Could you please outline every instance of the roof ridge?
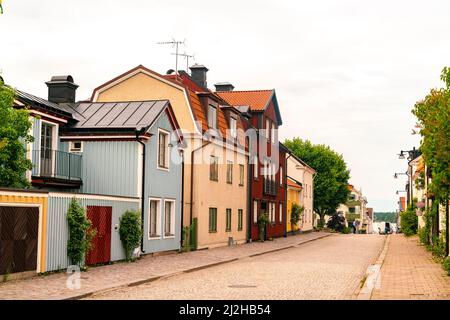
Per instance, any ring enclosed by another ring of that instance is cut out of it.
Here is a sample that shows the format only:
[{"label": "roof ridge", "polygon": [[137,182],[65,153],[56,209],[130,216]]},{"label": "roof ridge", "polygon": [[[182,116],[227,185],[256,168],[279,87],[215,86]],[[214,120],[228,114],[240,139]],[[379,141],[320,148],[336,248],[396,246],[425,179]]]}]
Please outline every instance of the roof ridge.
[{"label": "roof ridge", "polygon": [[225,91],[215,91],[215,93],[234,93],[241,92],[239,93],[252,92],[271,92],[275,90],[273,89],[257,89],[253,90],[241,90]]}]

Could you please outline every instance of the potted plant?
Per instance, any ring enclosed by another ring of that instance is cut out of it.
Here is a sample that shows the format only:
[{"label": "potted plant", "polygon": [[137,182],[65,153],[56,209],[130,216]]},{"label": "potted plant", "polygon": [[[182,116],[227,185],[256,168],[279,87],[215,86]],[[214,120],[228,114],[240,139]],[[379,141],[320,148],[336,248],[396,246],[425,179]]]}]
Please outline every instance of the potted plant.
[{"label": "potted plant", "polygon": [[265,239],[265,227],[268,222],[269,224],[269,218],[267,213],[262,213],[258,218],[258,222],[257,220],[259,231],[259,237],[260,241],[264,241]]}]

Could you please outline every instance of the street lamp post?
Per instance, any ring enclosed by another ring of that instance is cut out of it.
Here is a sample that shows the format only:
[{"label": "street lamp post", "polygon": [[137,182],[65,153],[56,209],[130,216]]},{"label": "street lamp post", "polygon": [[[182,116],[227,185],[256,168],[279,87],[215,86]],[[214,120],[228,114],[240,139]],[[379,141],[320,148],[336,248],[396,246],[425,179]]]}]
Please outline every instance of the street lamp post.
[{"label": "street lamp post", "polygon": [[[408,184],[407,199],[408,204],[412,204],[412,168],[410,164],[411,161],[419,156],[420,156],[421,152],[417,149],[414,146],[412,150],[406,150],[408,151],[401,150],[399,154],[399,159],[405,159],[405,157],[408,161],[408,170],[406,173],[408,177]],[[398,174],[396,174],[398,173],[394,174],[394,178],[397,178]],[[408,157],[406,158],[405,156],[407,153]]]}]

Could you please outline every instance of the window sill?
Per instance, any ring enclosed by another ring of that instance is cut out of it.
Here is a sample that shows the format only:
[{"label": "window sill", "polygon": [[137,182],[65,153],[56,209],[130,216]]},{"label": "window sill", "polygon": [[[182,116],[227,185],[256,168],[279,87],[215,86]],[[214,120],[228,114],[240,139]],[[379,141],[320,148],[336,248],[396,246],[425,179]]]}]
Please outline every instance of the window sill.
[{"label": "window sill", "polygon": [[209,233],[217,233],[217,231],[211,231],[210,229]]},{"label": "window sill", "polygon": [[162,237],[158,235],[156,236],[151,236],[147,239],[150,240],[160,240],[161,238]]},{"label": "window sill", "polygon": [[239,184],[240,187],[243,187],[245,185],[243,184]]},{"label": "window sill", "polygon": [[167,167],[163,167],[157,166],[157,169],[164,171],[165,171],[169,172],[169,168]]},{"label": "window sill", "polygon": [[166,235],[162,238],[167,239],[171,239],[175,238],[175,235],[171,234],[170,235]]},{"label": "window sill", "polygon": [[213,179],[209,179],[211,180],[209,181],[218,182],[218,178],[217,180]]}]

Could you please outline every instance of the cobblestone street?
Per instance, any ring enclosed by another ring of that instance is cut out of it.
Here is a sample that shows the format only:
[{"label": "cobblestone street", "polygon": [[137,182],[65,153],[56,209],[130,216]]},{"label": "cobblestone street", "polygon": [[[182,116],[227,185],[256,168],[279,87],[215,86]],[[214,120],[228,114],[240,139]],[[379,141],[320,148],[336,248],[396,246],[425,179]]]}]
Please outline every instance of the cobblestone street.
[{"label": "cobblestone street", "polygon": [[385,237],[376,235],[334,235],[329,237],[281,251],[239,260],[234,262],[197,271],[174,276],[138,286],[116,290],[90,297],[94,299],[355,299],[368,266],[376,260],[383,246]]}]

